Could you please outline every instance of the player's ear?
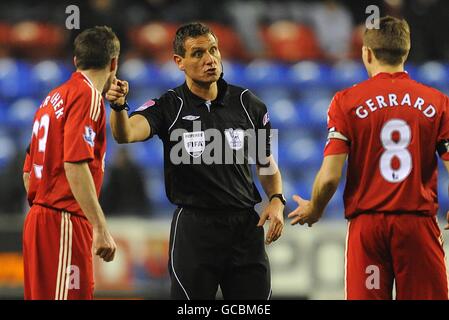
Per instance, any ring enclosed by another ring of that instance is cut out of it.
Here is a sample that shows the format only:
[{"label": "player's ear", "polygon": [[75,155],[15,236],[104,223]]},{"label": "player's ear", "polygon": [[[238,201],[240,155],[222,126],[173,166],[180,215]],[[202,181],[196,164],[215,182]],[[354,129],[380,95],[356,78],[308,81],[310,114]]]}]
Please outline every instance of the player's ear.
[{"label": "player's ear", "polygon": [[73,60],[74,66],[77,67],[77,60],[75,55],[73,58]]},{"label": "player's ear", "polygon": [[365,46],[363,46],[362,49],[362,57],[365,64],[371,64],[373,59],[373,55],[372,51],[369,47]]},{"label": "player's ear", "polygon": [[180,56],[175,54],[174,56],[173,54],[173,59],[176,64],[181,71],[185,71],[185,67],[183,62],[183,58]]},{"label": "player's ear", "polygon": [[110,66],[110,70],[108,71],[112,72],[116,71],[118,66],[118,57],[114,57],[111,59]]}]

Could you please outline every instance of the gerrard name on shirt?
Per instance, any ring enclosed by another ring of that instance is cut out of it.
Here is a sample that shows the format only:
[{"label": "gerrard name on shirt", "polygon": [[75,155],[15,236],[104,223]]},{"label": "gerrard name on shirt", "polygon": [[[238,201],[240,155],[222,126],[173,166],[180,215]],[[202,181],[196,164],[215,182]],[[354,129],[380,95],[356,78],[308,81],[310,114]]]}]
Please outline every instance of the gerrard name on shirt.
[{"label": "gerrard name on shirt", "polygon": [[374,98],[366,100],[364,104],[357,107],[355,112],[357,116],[361,119],[367,118],[371,112],[375,112],[384,108],[391,107],[412,107],[422,112],[425,117],[429,118],[433,118],[436,114],[436,108],[430,104],[426,104],[425,100],[420,97],[412,97],[409,93],[405,93],[403,96],[392,93],[385,95],[379,95]]}]

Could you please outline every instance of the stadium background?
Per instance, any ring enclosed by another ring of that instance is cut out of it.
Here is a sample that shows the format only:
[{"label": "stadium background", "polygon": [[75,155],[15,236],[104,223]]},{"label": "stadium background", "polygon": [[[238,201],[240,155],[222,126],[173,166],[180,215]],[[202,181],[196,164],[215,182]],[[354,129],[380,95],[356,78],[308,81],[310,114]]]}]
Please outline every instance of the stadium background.
[{"label": "stadium background", "polygon": [[[30,137],[33,114],[48,91],[66,80],[74,69],[71,55],[73,38],[79,31],[66,29],[67,6],[73,4],[79,7],[81,29],[96,25],[110,25],[116,32],[123,43],[118,77],[130,81],[129,104],[135,108],[167,90],[182,83],[183,75],[171,60],[171,42],[176,28],[183,22],[198,20],[208,23],[217,34],[223,59],[225,79],[232,83],[250,88],[268,105],[273,126],[279,129],[279,163],[283,174],[285,193],[288,199],[286,213],[296,205],[290,198],[294,192],[309,198],[313,179],[319,167],[326,136],[326,111],[334,92],[366,79],[367,75],[360,61],[361,31],[368,16],[365,12],[367,6],[373,4],[379,6],[381,15],[388,14],[408,19],[412,30],[412,51],[406,68],[413,78],[449,93],[449,4],[442,0],[328,1],[297,1],[261,0],[257,1],[155,0],[30,1],[6,1],[0,2],[0,298],[22,298],[21,228],[27,210],[21,170],[26,147]],[[108,142],[105,182],[101,200],[119,248],[116,260],[111,264],[96,263],[96,294],[98,298],[166,298],[168,291],[167,265],[169,221],[174,208],[166,199],[163,180],[162,145],[158,139],[129,146],[117,146],[108,129]],[[343,299],[344,249],[346,228],[342,205],[342,182],[322,221],[312,229],[286,226],[282,239],[268,247],[273,273],[273,298]],[[440,215],[441,220],[449,206],[447,174],[443,170],[439,181]]]}]

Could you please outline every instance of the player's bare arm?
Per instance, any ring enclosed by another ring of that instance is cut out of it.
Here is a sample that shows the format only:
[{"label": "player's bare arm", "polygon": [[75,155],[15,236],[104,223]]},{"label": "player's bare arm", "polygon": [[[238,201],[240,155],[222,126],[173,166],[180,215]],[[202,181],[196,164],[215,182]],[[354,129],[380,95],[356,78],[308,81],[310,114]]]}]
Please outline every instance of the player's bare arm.
[{"label": "player's bare arm", "polygon": [[23,181],[26,192],[28,193],[29,181],[30,173],[28,172],[24,172],[23,175]]},{"label": "player's bare arm", "polygon": [[[445,230],[449,230],[449,209],[446,215],[447,223],[445,227],[444,228]],[[443,160],[444,165],[448,173],[449,173],[449,161],[447,161]],[[449,189],[449,186],[448,187]]]},{"label": "player's bare arm", "polygon": [[107,262],[112,261],[114,258],[116,250],[116,245],[108,230],[105,217],[98,200],[93,179],[88,166],[88,162],[83,162],[75,163],[65,162],[64,165],[66,176],[73,194],[87,218],[93,227],[93,243],[94,253]]},{"label": "player's bare arm", "polygon": [[[284,205],[279,198],[273,198],[268,204],[263,211],[257,226],[263,226],[266,220],[270,220],[270,225],[266,237],[266,244],[276,241],[282,234],[284,223],[283,210],[284,212]],[[274,194],[282,194],[282,179],[281,174],[277,167],[277,165],[272,155],[269,157],[270,165],[276,168],[275,173],[271,175],[264,175],[260,174],[261,167],[257,166],[257,171],[259,180],[266,194],[270,198]]]},{"label": "player's bare arm", "polygon": [[[111,113],[110,122],[111,127],[114,138],[119,144],[143,141],[149,137],[151,130],[149,123],[143,116],[139,115],[129,118],[126,109],[119,112],[115,111]],[[106,99],[111,103],[121,106],[125,104],[126,95],[128,94],[129,88],[128,82],[116,79],[115,78],[110,88],[106,94]]]},{"label": "player's bare arm", "polygon": [[340,154],[336,155],[331,155],[324,157],[322,165],[315,179],[312,194],[312,198],[310,201],[303,199],[297,195],[293,195],[293,200],[298,203],[298,207],[287,216],[292,219],[290,224],[294,225],[298,223],[302,225],[306,224],[310,227],[319,220],[322,216],[325,208],[337,189],[339,183],[341,178],[342,172],[347,156],[347,154]]}]

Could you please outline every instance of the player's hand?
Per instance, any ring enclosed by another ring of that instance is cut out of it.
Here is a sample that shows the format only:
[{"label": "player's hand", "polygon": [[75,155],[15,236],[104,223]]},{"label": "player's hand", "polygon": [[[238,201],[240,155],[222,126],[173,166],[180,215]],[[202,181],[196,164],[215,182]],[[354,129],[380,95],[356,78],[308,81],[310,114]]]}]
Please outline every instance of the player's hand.
[{"label": "player's hand", "polygon": [[116,249],[116,245],[111,235],[108,230],[104,229],[98,229],[94,228],[93,233],[93,245],[94,253],[104,260],[105,262],[109,262],[113,260],[115,255]]},{"label": "player's hand", "polygon": [[277,240],[281,235],[283,230],[284,222],[283,212],[285,207],[279,199],[273,199],[265,208],[262,213],[259,220],[257,226],[261,227],[265,224],[266,220],[270,220],[269,228],[266,237],[265,243],[269,244]]},{"label": "player's hand", "polygon": [[447,222],[446,226],[444,228],[445,230],[449,230],[449,211],[448,211],[446,216]]},{"label": "player's hand", "polygon": [[109,89],[106,94],[106,99],[111,103],[119,105],[123,105],[126,101],[126,97],[129,91],[129,85],[127,81],[121,80],[114,78],[114,79]]},{"label": "player's hand", "polygon": [[311,202],[308,200],[306,200],[297,195],[293,195],[293,200],[298,203],[298,207],[295,210],[288,214],[288,218],[292,218],[291,225],[294,225],[298,223],[301,225],[303,225],[307,223],[309,227],[310,227],[320,219],[322,215],[322,212],[318,212],[312,208]]}]

